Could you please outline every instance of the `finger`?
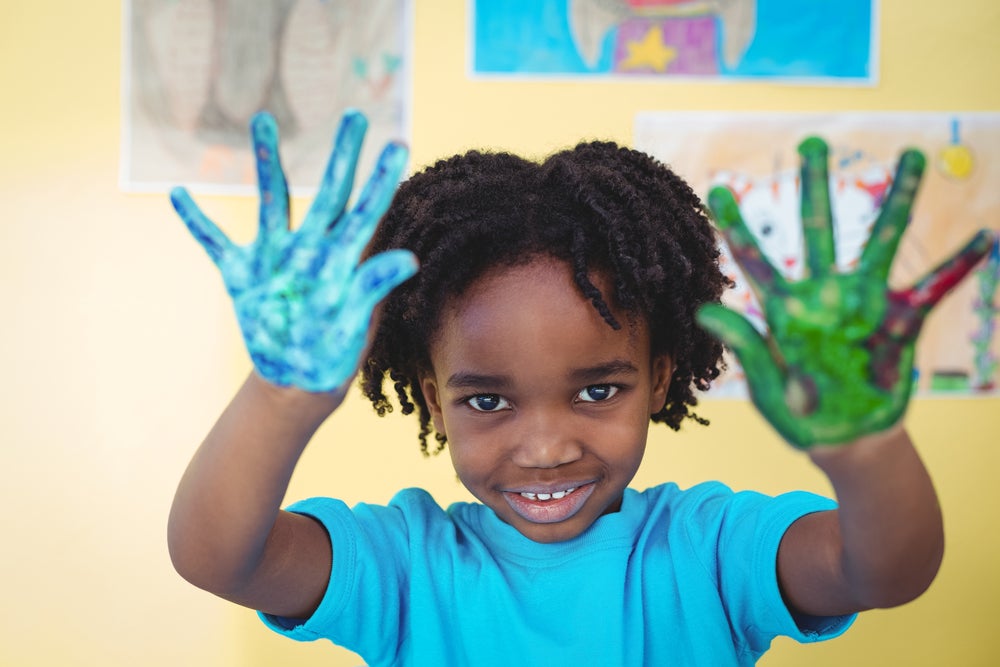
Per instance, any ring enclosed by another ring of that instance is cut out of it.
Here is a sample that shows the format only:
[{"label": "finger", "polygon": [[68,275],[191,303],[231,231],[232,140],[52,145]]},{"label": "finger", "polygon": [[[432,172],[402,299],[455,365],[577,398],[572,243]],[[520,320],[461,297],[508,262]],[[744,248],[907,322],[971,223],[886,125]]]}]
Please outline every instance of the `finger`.
[{"label": "finger", "polygon": [[824,141],[816,137],[810,137],[803,141],[798,148],[801,160],[801,213],[805,258],[807,267],[811,276],[817,277],[830,273],[836,262],[829,187],[828,158],[828,147]]},{"label": "finger", "polygon": [[367,328],[373,311],[380,301],[399,285],[414,275],[418,269],[418,263],[415,256],[409,251],[396,249],[384,252],[369,259],[358,268],[352,279],[344,302],[340,309],[338,326],[346,330],[362,330]]},{"label": "finger", "polygon": [[732,192],[727,187],[719,186],[709,191],[708,204],[735,260],[750,283],[751,288],[759,296],[766,294],[783,294],[787,292],[785,280],[764,255],[753,235],[746,226]]},{"label": "finger", "polygon": [[226,254],[232,251],[235,246],[221,230],[205,215],[193,200],[186,188],[178,187],[171,190],[170,199],[174,208],[190,232],[205,250],[213,261],[218,265]]},{"label": "finger", "polygon": [[356,262],[372,235],[379,221],[389,207],[405,168],[409,150],[401,143],[389,143],[383,150],[370,177],[353,208],[334,228],[330,240],[342,249],[340,257],[352,264]]},{"label": "finger", "polygon": [[749,379],[753,378],[755,383],[775,386],[780,393],[783,382],[782,374],[777,366],[763,337],[743,315],[724,306],[716,304],[706,304],[699,309],[696,316],[699,324],[720,340],[737,355]]},{"label": "finger", "polygon": [[909,290],[904,293],[910,305],[925,313],[931,309],[974,268],[979,261],[989,253],[999,241],[995,232],[987,230],[980,230],[963,248],[950,258],[937,266]]},{"label": "finger", "polygon": [[359,360],[365,356],[365,350],[371,339],[369,330],[375,307],[391,290],[416,273],[418,267],[415,256],[407,250],[393,250],[382,253],[371,258],[358,268],[354,275],[343,303],[339,303],[339,290],[332,289],[317,298],[333,298],[328,307],[336,307],[337,312],[331,326],[327,326],[324,331],[324,341],[332,353],[330,363],[307,388],[313,391],[324,391],[344,385],[357,371]]},{"label": "finger", "polygon": [[783,373],[775,361],[764,338],[744,316],[719,304],[705,304],[698,311],[696,317],[699,324],[718,338],[735,353],[744,369],[752,401],[768,422],[787,440],[796,447],[809,446],[811,438],[799,425],[789,409]]},{"label": "finger", "polygon": [[879,212],[870,237],[863,251],[860,261],[860,266],[867,269],[883,282],[887,280],[896,251],[909,220],[912,207],[926,163],[925,155],[915,150],[908,150],[901,155],[891,189]]},{"label": "finger", "polygon": [[289,221],[289,208],[287,183],[281,166],[278,148],[279,138],[277,123],[271,114],[259,111],[251,120],[251,133],[257,168],[260,203],[258,243],[267,247],[269,237],[288,229]]},{"label": "finger", "polygon": [[414,254],[406,250],[397,249],[384,252],[374,256],[361,265],[355,275],[348,298],[348,307],[358,312],[371,312],[379,302],[387,296],[391,291],[417,273],[419,264]]},{"label": "finger", "polygon": [[331,155],[327,164],[321,184],[302,225],[302,230],[307,233],[324,233],[341,214],[345,208],[354,184],[356,168],[364,137],[368,127],[368,121],[360,111],[350,109],[345,112],[341,120]]}]

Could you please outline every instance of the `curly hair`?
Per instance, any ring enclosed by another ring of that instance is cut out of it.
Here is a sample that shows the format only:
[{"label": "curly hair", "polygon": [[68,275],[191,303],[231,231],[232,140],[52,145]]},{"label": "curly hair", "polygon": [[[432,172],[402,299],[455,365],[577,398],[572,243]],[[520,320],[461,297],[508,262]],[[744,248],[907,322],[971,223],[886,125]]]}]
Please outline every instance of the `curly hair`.
[{"label": "curly hair", "polygon": [[[368,255],[394,248],[410,249],[420,261],[420,271],[385,299],[369,355],[361,371],[361,388],[380,416],[394,409],[383,388],[390,381],[403,414],[418,412],[420,448],[426,455],[433,426],[418,380],[431,371],[429,351],[445,303],[461,294],[487,271],[526,264],[541,255],[564,261],[572,267],[577,286],[612,328],[620,328],[607,303],[614,303],[631,318],[642,317],[650,326],[652,354],[669,354],[676,365],[664,407],[650,418],[677,430],[686,417],[704,425],[709,423],[690,410],[698,403],[694,390],[706,390],[723,367],[721,344],[696,324],[695,313],[702,304],[719,301],[730,282],[719,269],[719,248],[705,208],[688,184],[667,167],[644,153],[608,142],[588,142],[535,162],[504,152],[470,152],[443,160],[404,181],[369,245]],[[604,296],[589,278],[597,271],[607,272],[615,293]],[[447,437],[434,431],[438,452],[443,449]]]}]

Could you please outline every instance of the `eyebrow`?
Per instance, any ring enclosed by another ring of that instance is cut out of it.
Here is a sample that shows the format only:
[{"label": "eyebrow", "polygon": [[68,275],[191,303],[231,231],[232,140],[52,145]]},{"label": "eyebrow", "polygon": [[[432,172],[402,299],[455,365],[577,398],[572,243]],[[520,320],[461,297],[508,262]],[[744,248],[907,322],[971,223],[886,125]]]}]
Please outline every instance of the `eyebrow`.
[{"label": "eyebrow", "polygon": [[628,360],[617,359],[590,367],[577,369],[573,370],[570,375],[571,379],[580,383],[587,384],[595,384],[614,376],[629,375],[638,373],[638,369]]},{"label": "eyebrow", "polygon": [[508,388],[512,384],[509,376],[499,375],[480,374],[469,372],[457,372],[449,377],[445,385],[450,388],[461,389],[491,388],[500,390]]},{"label": "eyebrow", "polygon": [[[595,384],[615,376],[636,374],[638,370],[630,361],[617,359],[592,366],[572,370],[569,375],[570,380],[583,384]],[[457,389],[481,389],[486,388],[498,390],[503,390],[512,385],[511,379],[505,375],[482,374],[470,372],[457,372],[449,377],[446,383],[447,387]]]}]

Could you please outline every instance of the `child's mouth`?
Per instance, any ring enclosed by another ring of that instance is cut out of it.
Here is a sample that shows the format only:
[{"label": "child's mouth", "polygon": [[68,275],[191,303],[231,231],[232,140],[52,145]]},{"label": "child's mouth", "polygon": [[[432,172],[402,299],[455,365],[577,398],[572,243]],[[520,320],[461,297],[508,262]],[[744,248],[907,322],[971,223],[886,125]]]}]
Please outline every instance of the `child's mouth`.
[{"label": "child's mouth", "polygon": [[547,501],[551,499],[559,500],[575,491],[577,487],[572,487],[562,491],[557,491],[550,493],[541,493],[521,492],[520,495],[531,500]]},{"label": "child's mouth", "polygon": [[583,506],[595,488],[595,484],[591,482],[586,484],[546,493],[504,491],[503,496],[515,513],[525,520],[534,523],[554,523],[566,520],[575,515]]}]

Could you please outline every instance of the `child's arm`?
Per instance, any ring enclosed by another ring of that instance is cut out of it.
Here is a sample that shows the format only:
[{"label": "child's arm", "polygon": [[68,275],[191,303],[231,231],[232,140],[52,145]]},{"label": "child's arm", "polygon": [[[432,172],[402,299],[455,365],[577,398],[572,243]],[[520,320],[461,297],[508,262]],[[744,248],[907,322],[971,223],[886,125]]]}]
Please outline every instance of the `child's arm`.
[{"label": "child's arm", "polygon": [[235,602],[276,615],[303,617],[315,610],[330,575],[332,552],[324,529],[310,519],[278,510],[295,465],[316,428],[339,405],[363,355],[373,308],[387,293],[414,273],[417,265],[410,252],[394,251],[377,255],[358,265],[363,249],[392,198],[405,164],[406,148],[391,143],[382,154],[373,175],[352,208],[346,207],[367,122],[361,114],[351,111],[344,116],[330,161],[317,195],[300,228],[289,230],[287,187],[277,154],[277,127],[269,114],[257,114],[251,124],[261,198],[258,238],[248,246],[235,246],[197,207],[182,188],[171,193],[176,210],[219,268],[234,306],[255,369],[195,454],[177,490],[169,521],[168,540],[174,567],[194,584]]},{"label": "child's arm", "polygon": [[787,604],[798,612],[818,616],[838,615],[903,604],[921,595],[935,578],[943,556],[944,540],[941,514],[932,482],[904,428],[900,424],[880,433],[863,436],[854,442],[837,448],[817,447],[810,451],[811,459],[830,477],[839,503],[838,510],[807,515],[790,526],[780,546],[778,560],[779,581]]},{"label": "child's arm", "polygon": [[731,193],[719,187],[710,193],[709,204],[734,256],[764,308],[769,330],[766,338],[738,314],[716,304],[703,307],[698,320],[735,351],[744,367],[752,400],[768,421],[794,446],[804,449],[832,481],[839,503],[839,510],[803,517],[788,530],[779,550],[779,579],[786,599],[795,610],[814,615],[831,615],[900,604],[920,595],[936,575],[943,549],[941,518],[933,486],[901,423],[911,392],[916,338],[928,312],[989,251],[994,237],[981,231],[965,247],[908,290],[888,289],[887,280],[893,256],[907,224],[925,162],[920,152],[908,151],[901,157],[896,177],[855,271],[841,272],[836,269],[830,201],[826,145],[815,137],[802,143],[802,216],[808,278],[789,283],[767,260],[744,224]]},{"label": "child's arm", "polygon": [[254,372],[243,384],[193,457],[177,489],[168,524],[168,542],[175,569],[191,583],[228,600],[272,614],[296,618],[308,617],[322,599],[331,570],[332,551],[325,530],[312,519],[279,510],[292,473],[315,428],[338,406],[343,394],[314,394],[273,385]]}]

